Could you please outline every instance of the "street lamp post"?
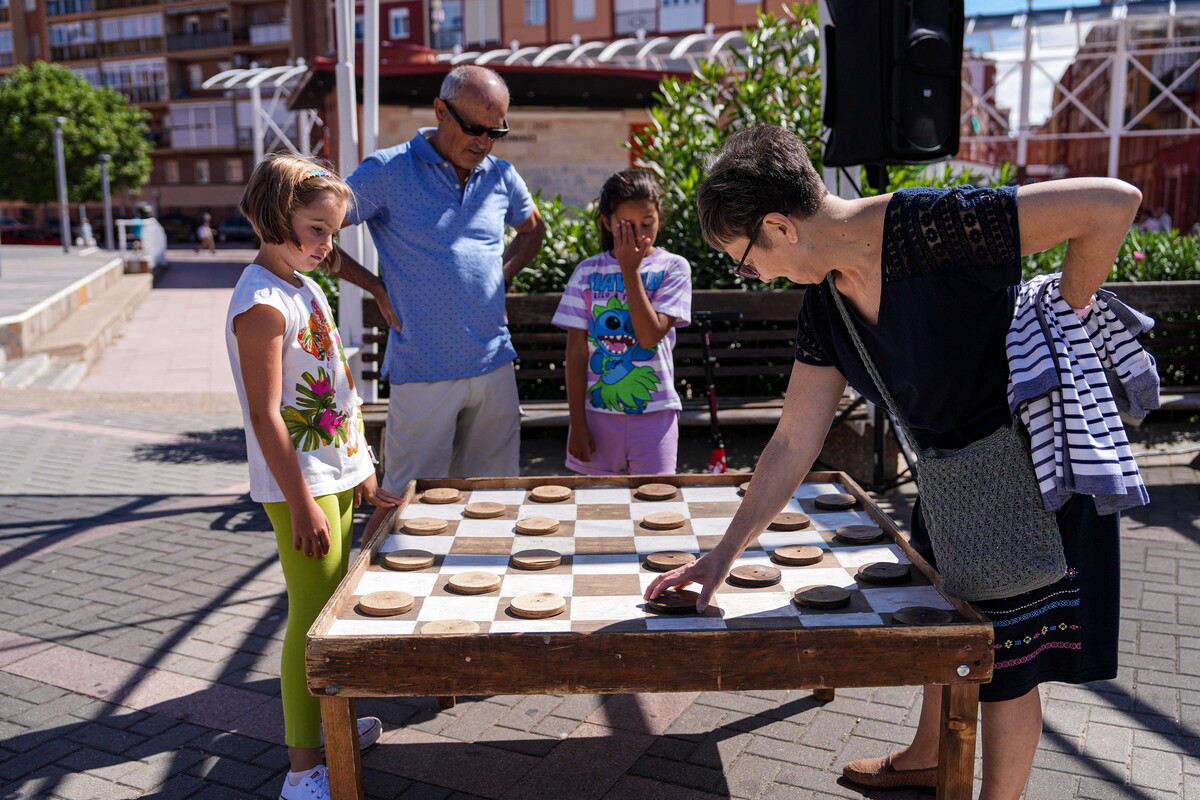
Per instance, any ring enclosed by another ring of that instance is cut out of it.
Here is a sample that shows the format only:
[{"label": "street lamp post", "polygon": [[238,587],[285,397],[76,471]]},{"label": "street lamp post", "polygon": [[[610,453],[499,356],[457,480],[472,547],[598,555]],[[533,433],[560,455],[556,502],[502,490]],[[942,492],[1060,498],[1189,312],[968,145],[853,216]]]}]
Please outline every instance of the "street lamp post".
[{"label": "street lamp post", "polygon": [[57,169],[57,187],[59,203],[60,229],[60,236],[63,249],[65,253],[70,253],[70,228],[69,211],[67,197],[67,189],[62,127],[67,118],[59,116],[54,119],[54,145]]},{"label": "street lamp post", "polygon": [[100,155],[103,196],[104,218],[104,233],[105,249],[110,251],[114,250],[112,208],[110,190],[109,165],[113,157],[107,154]]}]

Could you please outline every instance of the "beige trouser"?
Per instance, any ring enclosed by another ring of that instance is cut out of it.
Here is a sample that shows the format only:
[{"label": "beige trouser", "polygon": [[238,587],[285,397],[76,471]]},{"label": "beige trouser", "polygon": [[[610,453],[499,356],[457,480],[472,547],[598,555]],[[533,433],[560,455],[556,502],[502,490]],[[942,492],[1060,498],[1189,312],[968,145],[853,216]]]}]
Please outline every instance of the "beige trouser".
[{"label": "beige trouser", "polygon": [[410,480],[417,478],[480,477],[514,477],[519,475],[520,434],[520,410],[512,362],[481,376],[444,381],[391,384],[384,448],[384,491],[401,495]]}]

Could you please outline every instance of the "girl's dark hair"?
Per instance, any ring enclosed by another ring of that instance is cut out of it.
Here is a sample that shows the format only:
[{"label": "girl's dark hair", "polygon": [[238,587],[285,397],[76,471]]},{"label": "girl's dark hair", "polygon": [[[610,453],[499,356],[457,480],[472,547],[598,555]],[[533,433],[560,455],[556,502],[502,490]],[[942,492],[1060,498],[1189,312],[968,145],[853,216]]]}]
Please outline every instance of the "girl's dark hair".
[{"label": "girl's dark hair", "polygon": [[615,173],[606,180],[602,188],[596,210],[597,217],[596,221],[599,231],[602,247],[606,251],[612,249],[615,244],[613,234],[604,224],[600,217],[607,217],[611,223],[613,215],[622,202],[650,200],[661,210],[662,193],[651,172],[639,169],[627,169]]}]

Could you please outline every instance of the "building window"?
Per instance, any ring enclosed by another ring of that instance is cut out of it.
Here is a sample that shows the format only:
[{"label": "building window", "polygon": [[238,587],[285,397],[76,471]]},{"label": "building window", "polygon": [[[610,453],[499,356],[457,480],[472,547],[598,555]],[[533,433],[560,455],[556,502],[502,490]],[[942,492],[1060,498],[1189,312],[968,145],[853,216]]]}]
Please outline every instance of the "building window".
[{"label": "building window", "polygon": [[164,183],[169,184],[178,184],[180,180],[179,162],[176,160],[168,160],[163,163],[163,173]]},{"label": "building window", "polygon": [[240,183],[244,180],[243,161],[239,158],[226,159],[225,168],[225,179],[227,183]]},{"label": "building window", "polygon": [[194,179],[196,184],[206,184],[210,182],[210,176],[209,161],[205,159],[201,159],[194,162]]},{"label": "building window", "polygon": [[47,16],[53,16],[91,12],[94,9],[92,0],[48,0],[46,7],[46,12]]},{"label": "building window", "polygon": [[595,0],[573,0],[572,8],[574,20],[591,20],[595,19],[596,13]]},{"label": "building window", "polygon": [[220,32],[227,32],[230,30],[229,23],[229,19],[228,15],[223,14],[216,17],[216,30]]},{"label": "building window", "polygon": [[355,15],[355,40],[361,43],[364,39],[364,19],[362,15]]},{"label": "building window", "polygon": [[394,40],[397,39],[406,39],[410,37],[410,13],[407,7],[391,9],[389,17],[390,21],[390,38]]},{"label": "building window", "polygon": [[524,0],[524,16],[526,25],[544,25],[546,22],[546,0]]},{"label": "building window", "polygon": [[193,90],[200,90],[204,81],[203,66],[200,64],[188,64],[187,69],[189,86]]},{"label": "building window", "polygon": [[200,21],[198,16],[189,16],[185,18],[184,27],[185,34],[190,35],[198,35],[200,32]]}]

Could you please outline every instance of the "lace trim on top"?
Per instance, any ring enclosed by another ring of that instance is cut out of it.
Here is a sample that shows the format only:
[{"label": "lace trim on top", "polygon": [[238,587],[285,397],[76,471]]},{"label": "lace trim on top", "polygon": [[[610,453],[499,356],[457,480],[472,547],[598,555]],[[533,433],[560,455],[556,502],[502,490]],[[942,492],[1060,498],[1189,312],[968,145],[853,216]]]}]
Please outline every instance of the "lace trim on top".
[{"label": "lace trim on top", "polygon": [[1015,188],[979,189],[971,187],[957,187],[949,190],[928,188],[899,191],[889,205],[884,234],[884,270],[888,281],[935,275],[952,270],[991,270],[1019,260],[1019,241]]},{"label": "lace trim on top", "polygon": [[815,366],[832,366],[832,362],[826,357],[825,350],[816,338],[813,332],[814,322],[812,318],[814,304],[809,297],[809,293],[817,293],[821,289],[820,285],[806,286],[806,296],[797,320],[795,360]]}]

